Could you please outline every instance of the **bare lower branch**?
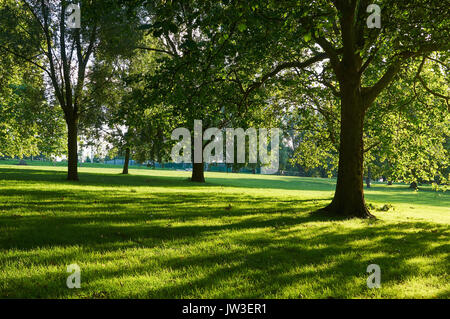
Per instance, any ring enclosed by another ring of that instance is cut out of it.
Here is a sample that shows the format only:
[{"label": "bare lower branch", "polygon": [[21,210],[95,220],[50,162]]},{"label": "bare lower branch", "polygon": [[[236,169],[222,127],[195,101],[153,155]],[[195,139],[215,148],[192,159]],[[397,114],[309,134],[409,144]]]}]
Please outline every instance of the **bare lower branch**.
[{"label": "bare lower branch", "polygon": [[363,150],[364,153],[367,152],[380,144],[381,144],[381,141],[379,141],[371,145]]},{"label": "bare lower branch", "polygon": [[161,49],[148,47],[138,46],[134,48],[143,50],[159,52],[167,54],[173,56],[175,56],[175,54],[169,51]]},{"label": "bare lower branch", "polygon": [[[31,58],[26,57],[12,50],[5,46],[1,45],[0,44],[0,49],[2,49],[15,56],[25,61],[34,65],[39,68],[45,72],[49,75],[51,75],[50,71],[41,65],[37,63]],[[35,57],[42,55],[40,54]]]},{"label": "bare lower branch", "polygon": [[329,58],[327,53],[321,53],[302,62],[296,61],[281,63],[271,71],[262,76],[260,80],[254,83],[247,88],[245,94],[244,98],[247,98],[251,92],[260,87],[268,80],[284,70],[294,68],[299,68],[301,69],[309,66],[315,63],[323,60]]}]

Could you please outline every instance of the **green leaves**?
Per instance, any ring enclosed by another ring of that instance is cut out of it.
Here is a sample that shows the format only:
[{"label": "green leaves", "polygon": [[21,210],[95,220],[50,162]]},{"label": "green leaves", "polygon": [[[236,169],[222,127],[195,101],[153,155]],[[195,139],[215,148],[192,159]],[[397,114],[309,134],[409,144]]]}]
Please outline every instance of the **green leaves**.
[{"label": "green leaves", "polygon": [[219,39],[219,44],[223,44],[229,37],[229,34],[225,33],[224,34],[223,33]]},{"label": "green leaves", "polygon": [[305,34],[303,38],[305,42],[309,42],[312,38],[312,35],[310,31],[309,33]]},{"label": "green leaves", "polygon": [[[42,76],[35,67],[30,69],[23,66],[15,68],[15,72],[19,79],[10,79],[9,84],[0,93],[0,156],[18,157],[21,158],[27,156],[36,155],[40,153],[47,155],[59,155],[64,148],[65,138],[65,125],[62,114],[57,106],[50,105],[43,97],[44,85],[42,80]],[[2,71],[2,67],[0,63],[0,71]],[[33,75],[29,74],[30,70]]]},{"label": "green leaves", "polygon": [[238,23],[238,27],[237,25],[239,31],[242,32],[246,30],[247,28],[246,24],[244,23],[240,23],[239,25]]}]

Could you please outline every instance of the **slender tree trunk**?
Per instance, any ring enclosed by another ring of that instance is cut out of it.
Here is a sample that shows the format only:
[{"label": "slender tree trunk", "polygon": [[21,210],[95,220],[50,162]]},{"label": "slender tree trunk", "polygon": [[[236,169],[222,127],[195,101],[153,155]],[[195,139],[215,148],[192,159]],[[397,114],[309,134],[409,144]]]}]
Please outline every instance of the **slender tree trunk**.
[{"label": "slender tree trunk", "polygon": [[366,184],[367,188],[370,188],[371,186],[371,171],[370,166],[369,164],[367,168],[368,170],[368,174],[366,180]]},{"label": "slender tree trunk", "polygon": [[123,170],[122,174],[128,174],[128,170],[130,157],[130,149],[128,146],[125,151],[125,156]]},{"label": "slender tree trunk", "polygon": [[199,182],[203,183],[205,182],[204,173],[204,164],[203,162],[201,163],[193,163],[193,167],[191,181],[195,182]]},{"label": "slender tree trunk", "polygon": [[[194,136],[193,157],[193,168],[192,172],[191,181],[196,182],[203,183],[205,182],[204,171],[204,166],[203,151],[205,147],[206,146],[202,140],[201,139],[201,143],[196,144],[196,140],[199,136],[198,137],[194,131]],[[195,151],[196,147],[201,147],[201,157],[196,160]],[[203,130],[202,128],[200,137],[202,138],[203,136]],[[201,163],[195,163],[195,161],[201,161]]]},{"label": "slender tree trunk", "polygon": [[341,86],[341,127],[340,138],[339,161],[337,182],[334,197],[330,205],[324,209],[333,214],[344,216],[366,218],[373,217],[369,212],[365,204],[363,186],[363,127],[365,112],[362,98],[358,89],[360,85],[349,80]]},{"label": "slender tree trunk", "polygon": [[67,179],[73,181],[79,181],[78,174],[78,145],[77,141],[78,133],[78,125],[77,121],[72,119],[67,119],[68,137],[68,172]]}]

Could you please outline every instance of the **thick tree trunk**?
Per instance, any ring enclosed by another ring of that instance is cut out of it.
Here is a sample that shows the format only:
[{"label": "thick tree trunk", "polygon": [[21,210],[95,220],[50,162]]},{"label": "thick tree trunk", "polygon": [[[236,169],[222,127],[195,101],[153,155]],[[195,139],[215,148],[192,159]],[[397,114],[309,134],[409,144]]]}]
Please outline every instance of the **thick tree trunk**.
[{"label": "thick tree trunk", "polygon": [[417,183],[416,182],[412,182],[409,187],[411,189],[417,189],[418,187]]},{"label": "thick tree trunk", "polygon": [[79,181],[78,174],[78,146],[77,142],[78,132],[78,124],[76,120],[67,120],[68,136],[68,172],[67,179],[73,181]]},{"label": "thick tree trunk", "polygon": [[130,149],[128,146],[125,151],[125,156],[123,169],[122,174],[128,174],[128,170],[130,157]]},{"label": "thick tree trunk", "polygon": [[195,182],[199,182],[203,183],[205,182],[204,173],[204,163],[193,163],[193,167],[191,181]]},{"label": "thick tree trunk", "polygon": [[363,127],[365,110],[360,92],[358,83],[347,83],[341,87],[341,127],[340,138],[339,161],[337,182],[334,197],[330,205],[324,209],[334,215],[365,218],[373,217],[369,212],[365,204],[363,186]]}]

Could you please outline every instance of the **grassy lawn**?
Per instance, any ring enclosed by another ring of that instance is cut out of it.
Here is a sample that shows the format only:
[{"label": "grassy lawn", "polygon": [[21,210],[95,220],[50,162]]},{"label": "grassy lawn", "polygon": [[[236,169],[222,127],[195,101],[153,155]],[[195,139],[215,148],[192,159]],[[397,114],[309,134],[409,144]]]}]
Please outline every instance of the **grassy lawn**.
[{"label": "grassy lawn", "polygon": [[[0,169],[0,298],[30,297],[35,298],[350,298],[450,298],[450,256],[450,193],[435,192],[425,188],[415,192],[402,185],[375,184],[365,194],[378,220],[333,220],[310,212],[329,203],[334,189],[334,180],[326,179],[215,173],[205,173],[208,183],[201,185],[187,182],[190,172],[144,170],[130,170],[131,176],[120,176],[120,168],[80,168],[80,183],[65,182],[65,168],[3,165]],[[74,262],[81,267],[81,289],[67,289],[66,284],[66,266]],[[368,264],[378,264],[381,268],[381,289],[369,289],[366,284]],[[376,211],[386,203],[394,206],[388,211]]]}]

